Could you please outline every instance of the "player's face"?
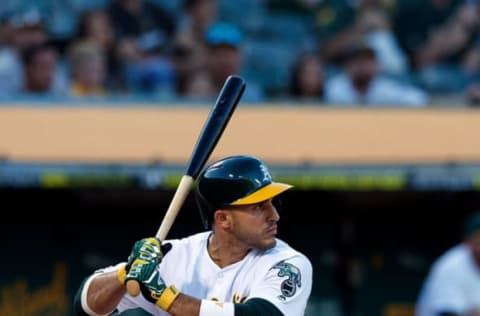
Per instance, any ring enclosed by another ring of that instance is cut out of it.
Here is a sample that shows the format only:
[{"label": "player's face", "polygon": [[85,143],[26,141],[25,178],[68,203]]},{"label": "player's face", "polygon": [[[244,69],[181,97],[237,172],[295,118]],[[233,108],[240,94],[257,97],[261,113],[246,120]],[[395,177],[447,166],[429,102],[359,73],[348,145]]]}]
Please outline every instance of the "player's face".
[{"label": "player's face", "polygon": [[244,243],[250,248],[265,250],[274,247],[276,242],[275,238],[277,233],[277,222],[279,221],[280,217],[271,199],[259,203],[239,206],[236,206],[230,210],[231,214],[231,232],[236,238],[240,242]]}]

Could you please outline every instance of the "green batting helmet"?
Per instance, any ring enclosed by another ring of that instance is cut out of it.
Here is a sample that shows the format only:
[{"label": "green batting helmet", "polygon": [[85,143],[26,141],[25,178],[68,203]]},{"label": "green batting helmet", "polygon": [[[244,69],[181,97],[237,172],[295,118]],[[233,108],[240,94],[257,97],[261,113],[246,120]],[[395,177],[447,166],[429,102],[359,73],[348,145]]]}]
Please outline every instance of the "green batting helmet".
[{"label": "green batting helmet", "polygon": [[232,205],[242,205],[253,204],[273,198],[293,186],[283,183],[273,182],[271,175],[266,165],[260,160],[252,156],[232,156],[220,160],[212,164],[202,171],[197,181],[196,192],[196,199],[205,228],[209,228],[214,212],[218,209]]}]

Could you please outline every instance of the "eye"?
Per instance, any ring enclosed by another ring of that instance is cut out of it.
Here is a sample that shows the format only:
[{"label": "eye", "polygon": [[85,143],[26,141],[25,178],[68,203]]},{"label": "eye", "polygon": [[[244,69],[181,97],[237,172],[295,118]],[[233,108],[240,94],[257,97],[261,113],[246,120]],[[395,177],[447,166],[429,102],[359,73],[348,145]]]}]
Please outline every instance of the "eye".
[{"label": "eye", "polygon": [[254,209],[258,211],[263,212],[269,209],[270,205],[270,201],[263,201],[265,202],[261,202],[257,204],[256,204]]},{"label": "eye", "polygon": [[259,211],[263,210],[264,206],[263,208],[263,203],[257,203],[256,205],[255,203],[254,210]]}]

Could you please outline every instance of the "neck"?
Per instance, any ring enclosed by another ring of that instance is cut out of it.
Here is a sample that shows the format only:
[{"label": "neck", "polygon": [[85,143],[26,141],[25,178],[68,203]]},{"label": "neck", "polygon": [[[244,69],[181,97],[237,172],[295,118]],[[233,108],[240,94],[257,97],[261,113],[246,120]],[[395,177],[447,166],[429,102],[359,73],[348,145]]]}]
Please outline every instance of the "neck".
[{"label": "neck", "polygon": [[248,253],[252,249],[244,245],[243,245],[236,240],[235,238],[228,235],[224,235],[217,233],[212,233],[209,242],[208,247],[208,251],[210,256],[215,263],[221,268],[235,263],[242,260]]}]

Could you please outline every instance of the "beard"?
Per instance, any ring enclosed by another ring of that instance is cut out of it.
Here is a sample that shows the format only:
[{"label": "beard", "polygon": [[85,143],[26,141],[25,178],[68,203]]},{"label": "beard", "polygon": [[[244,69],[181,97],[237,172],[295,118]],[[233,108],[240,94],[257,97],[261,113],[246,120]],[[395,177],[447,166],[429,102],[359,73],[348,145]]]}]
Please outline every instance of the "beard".
[{"label": "beard", "polygon": [[361,94],[365,94],[368,90],[369,86],[373,79],[373,77],[368,74],[358,74],[360,75],[353,76],[352,79],[352,83],[356,90],[360,92]]},{"label": "beard", "polygon": [[236,239],[245,244],[248,248],[252,249],[263,250],[267,250],[273,248],[276,244],[276,240],[275,235],[269,235],[268,232],[271,228],[270,226],[264,229],[259,232],[252,232],[250,228],[245,230],[241,229],[234,232]]}]

